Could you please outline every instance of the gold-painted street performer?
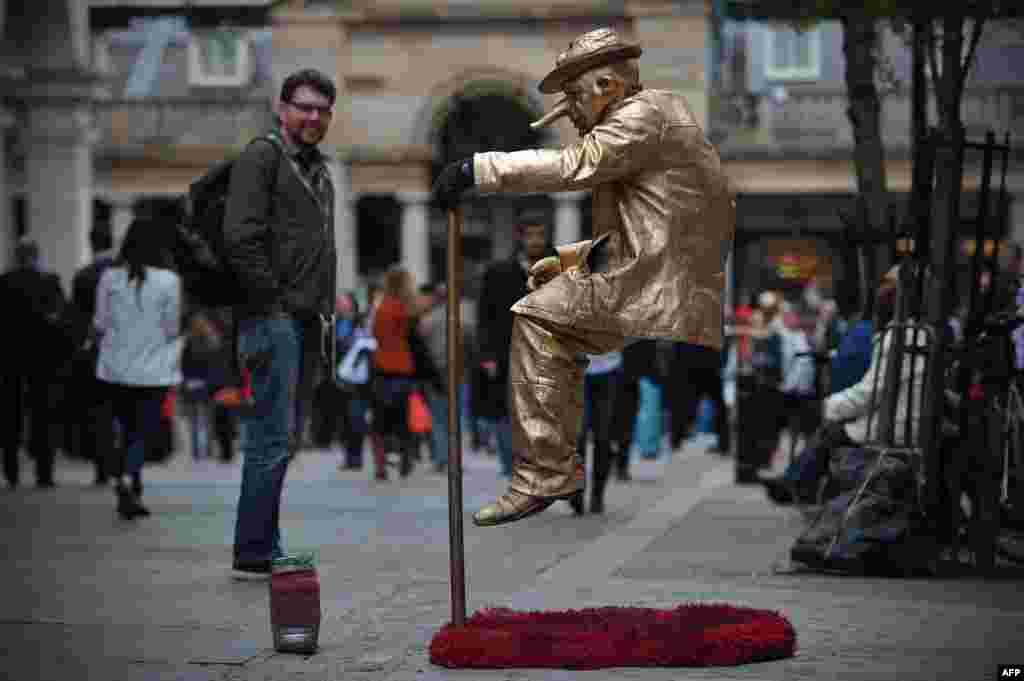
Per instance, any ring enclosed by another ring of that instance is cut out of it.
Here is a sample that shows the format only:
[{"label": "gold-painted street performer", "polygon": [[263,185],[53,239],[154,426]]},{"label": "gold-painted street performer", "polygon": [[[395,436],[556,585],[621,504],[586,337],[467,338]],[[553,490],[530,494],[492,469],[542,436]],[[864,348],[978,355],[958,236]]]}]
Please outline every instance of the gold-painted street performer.
[{"label": "gold-painted street performer", "polygon": [[542,511],[555,501],[583,493],[583,467],[575,452],[582,420],[582,390],[586,356],[621,349],[633,338],[657,338],[722,348],[722,309],[726,262],[734,232],[735,203],[717,153],[698,125],[684,97],[677,92],[642,88],[639,78],[640,45],[623,41],[612,29],[602,28],[578,36],[557,59],[555,67],[539,84],[542,93],[565,93],[553,110],[532,126],[541,128],[567,115],[580,133],[580,141],[564,148],[480,153],[447,166],[434,184],[434,195],[446,210],[455,206],[464,191],[525,193],[592,190],[594,239],[555,247],[558,256],[545,258],[530,268],[530,293],[511,307],[515,316],[510,357],[510,404],[515,460],[509,490],[473,515],[476,525],[489,526],[512,522]]}]

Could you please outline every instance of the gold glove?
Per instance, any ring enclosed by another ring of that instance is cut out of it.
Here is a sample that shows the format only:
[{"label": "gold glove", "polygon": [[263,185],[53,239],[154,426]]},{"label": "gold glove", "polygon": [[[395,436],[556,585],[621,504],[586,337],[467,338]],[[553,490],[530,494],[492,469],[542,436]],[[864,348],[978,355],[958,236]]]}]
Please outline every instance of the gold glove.
[{"label": "gold glove", "polygon": [[560,258],[557,256],[548,256],[538,261],[530,268],[528,281],[527,283],[529,291],[534,291],[550,281],[563,272]]}]

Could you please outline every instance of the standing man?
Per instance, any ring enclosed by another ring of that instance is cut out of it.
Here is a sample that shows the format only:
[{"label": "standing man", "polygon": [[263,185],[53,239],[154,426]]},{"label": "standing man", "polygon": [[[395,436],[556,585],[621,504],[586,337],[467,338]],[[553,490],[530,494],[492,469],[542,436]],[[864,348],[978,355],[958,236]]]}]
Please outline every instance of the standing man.
[{"label": "standing man", "polygon": [[285,78],[276,107],[278,126],[266,137],[252,141],[234,162],[225,213],[224,233],[228,260],[248,293],[248,300],[235,308],[239,365],[252,386],[254,405],[242,411],[240,421],[244,462],[235,531],[233,573],[237,579],[269,577],[271,561],[284,555],[280,538],[279,511],[286,468],[303,432],[303,410],[325,337],[324,326],[334,310],[336,259],[333,218],[333,189],[324,156],[317,147],[328,130],[337,91],[329,78],[316,70],[302,70]]},{"label": "standing man", "polygon": [[96,225],[90,232],[90,242],[94,258],[91,263],[78,270],[72,281],[73,333],[76,350],[73,362],[74,401],[68,417],[74,421],[82,457],[94,463],[96,485],[105,485],[111,473],[118,475],[118,471],[110,471],[110,455],[115,443],[114,417],[112,407],[103,390],[102,383],[95,377],[99,350],[98,337],[93,323],[96,305],[96,293],[101,276],[114,262],[113,236],[109,227]]},{"label": "standing man", "polygon": [[[584,378],[583,398],[584,402],[583,425],[576,450],[581,464],[585,464],[588,433],[593,437],[593,451],[590,486],[590,512],[598,514],[604,513],[604,493],[613,461],[612,447],[614,418],[623,371],[623,352],[613,351],[600,355],[589,356]],[[570,502],[576,515],[585,513],[582,495],[573,498]]]},{"label": "standing man", "polygon": [[579,495],[584,475],[574,452],[582,417],[581,393],[587,354],[601,354],[622,348],[633,337],[663,338],[720,349],[722,342],[722,304],[726,261],[734,231],[735,203],[718,155],[695,120],[683,96],[673,91],[643,89],[639,79],[640,46],[623,41],[612,29],[602,28],[578,36],[557,59],[555,69],[540,82],[541,92],[566,94],[553,111],[533,125],[542,126],[568,114],[582,138],[564,149],[481,153],[446,166],[435,185],[435,194],[444,208],[455,206],[462,191],[474,186],[484,192],[544,192],[592,189],[595,239],[557,247],[558,257],[545,258],[531,268],[532,293],[515,303],[510,366],[513,436],[517,454],[509,491],[473,515],[477,525],[499,525],[540,513],[558,499]]},{"label": "standing man", "polygon": [[486,387],[484,394],[488,417],[495,420],[498,453],[503,477],[511,478],[514,452],[512,441],[508,394],[509,386],[509,362],[513,322],[512,305],[529,292],[527,285],[530,268],[544,257],[557,255],[551,246],[547,221],[539,211],[525,210],[518,215],[516,231],[521,241],[511,258],[493,263],[486,270],[483,278],[479,307],[479,374]]},{"label": "standing man", "polygon": [[65,324],[66,303],[58,275],[41,270],[39,248],[35,242],[22,242],[15,249],[15,268],[0,277],[0,307],[10,325],[10,331],[3,334],[3,344],[0,348],[0,379],[3,383],[3,413],[8,422],[3,429],[4,473],[9,485],[13,488],[19,485],[19,454],[22,441],[26,411],[30,416],[29,453],[35,460],[36,483],[41,489],[54,487],[54,447],[50,433],[55,414],[53,396],[57,369],[67,357],[71,344],[70,334]]}]

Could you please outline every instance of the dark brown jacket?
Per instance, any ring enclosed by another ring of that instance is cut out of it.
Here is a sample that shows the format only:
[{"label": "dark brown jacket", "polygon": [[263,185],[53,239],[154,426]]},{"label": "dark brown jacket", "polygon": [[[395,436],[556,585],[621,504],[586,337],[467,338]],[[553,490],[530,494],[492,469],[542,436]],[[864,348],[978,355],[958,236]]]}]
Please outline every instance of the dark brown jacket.
[{"label": "dark brown jacket", "polygon": [[266,140],[256,139],[245,148],[233,165],[225,213],[224,232],[227,257],[243,285],[250,293],[249,302],[239,311],[242,316],[259,314],[281,309],[304,319],[334,312],[336,257],[334,232],[333,189],[323,156],[314,149],[305,164],[298,150],[285,143],[283,153]]}]

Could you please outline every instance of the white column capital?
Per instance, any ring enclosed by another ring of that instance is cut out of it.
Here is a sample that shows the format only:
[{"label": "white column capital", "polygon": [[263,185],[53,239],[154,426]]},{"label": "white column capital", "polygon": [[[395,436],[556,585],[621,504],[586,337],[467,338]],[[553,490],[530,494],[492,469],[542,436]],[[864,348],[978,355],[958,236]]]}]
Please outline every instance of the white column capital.
[{"label": "white column capital", "polygon": [[564,203],[577,202],[587,197],[590,192],[585,190],[579,190],[575,191],[559,192],[549,194],[550,198],[557,203]]},{"label": "white column capital", "polygon": [[395,197],[403,206],[412,204],[415,205],[428,203],[431,198],[431,193],[426,191],[399,191],[394,194]]},{"label": "white column capital", "polygon": [[69,105],[45,103],[35,103],[29,110],[29,122],[22,133],[28,142],[34,143],[69,147],[82,144],[92,146],[100,139],[100,133],[95,124],[95,118],[88,106],[78,103]]},{"label": "white column capital", "polygon": [[112,210],[124,209],[133,207],[139,196],[134,193],[108,193],[101,198],[111,205]]}]

